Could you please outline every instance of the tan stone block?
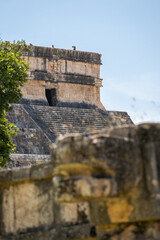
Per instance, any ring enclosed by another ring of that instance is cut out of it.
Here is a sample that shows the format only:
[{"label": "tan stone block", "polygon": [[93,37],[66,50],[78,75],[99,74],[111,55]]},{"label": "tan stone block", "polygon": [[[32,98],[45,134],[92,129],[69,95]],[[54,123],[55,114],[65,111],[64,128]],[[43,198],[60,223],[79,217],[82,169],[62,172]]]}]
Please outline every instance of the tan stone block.
[{"label": "tan stone block", "polygon": [[79,84],[63,83],[58,83],[57,95],[59,100],[61,101],[76,102],[83,102],[85,101],[86,103],[93,104],[97,105],[98,107],[104,109],[104,108],[100,101],[100,87],[92,86],[88,86]]},{"label": "tan stone block", "polygon": [[89,206],[87,202],[80,202],[78,203],[65,203],[59,204],[59,218],[60,216],[59,222],[63,224],[82,224],[88,222],[90,217],[89,214],[90,216],[89,210]]},{"label": "tan stone block", "polygon": [[107,202],[108,214],[111,222],[117,223],[120,222],[128,222],[129,220],[129,216],[130,218],[133,208],[133,206],[128,203],[126,199],[114,198],[116,199],[108,199]]},{"label": "tan stone block", "polygon": [[3,220],[4,228],[6,233],[15,233],[15,223],[14,206],[14,188],[15,187],[11,186],[8,188],[4,189],[2,205],[1,208],[2,206],[3,216]]},{"label": "tan stone block", "polygon": [[60,205],[60,210],[61,222],[64,223],[76,223],[78,217],[77,212],[77,204],[75,203],[65,203]]},{"label": "tan stone block", "polygon": [[39,227],[39,226],[48,225],[52,224],[53,220],[53,202],[52,198],[53,192],[52,188],[50,188],[48,183],[48,189],[43,191],[44,186],[39,185],[41,186],[37,187],[34,183],[23,183],[18,185],[14,185],[4,191],[3,198],[3,210],[4,222],[4,226],[6,233],[14,233],[24,230],[28,228]]}]

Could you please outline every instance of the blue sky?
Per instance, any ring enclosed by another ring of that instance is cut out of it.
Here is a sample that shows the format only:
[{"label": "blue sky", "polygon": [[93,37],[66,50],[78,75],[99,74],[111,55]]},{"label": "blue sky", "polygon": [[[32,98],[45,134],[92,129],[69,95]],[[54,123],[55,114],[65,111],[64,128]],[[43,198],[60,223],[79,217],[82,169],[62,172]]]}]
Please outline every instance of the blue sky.
[{"label": "blue sky", "polygon": [[0,36],[3,40],[7,40],[11,41],[24,39],[29,44],[44,46],[51,46],[53,44],[58,48],[62,48],[71,49],[72,45],[76,45],[78,50],[97,52],[102,54],[102,59],[101,76],[103,79],[103,87],[101,90],[101,100],[107,110],[114,110],[127,111],[135,123],[150,121],[160,122],[160,0],[82,0],[78,1],[74,0],[30,0],[26,1],[20,0],[1,0],[0,31]]}]

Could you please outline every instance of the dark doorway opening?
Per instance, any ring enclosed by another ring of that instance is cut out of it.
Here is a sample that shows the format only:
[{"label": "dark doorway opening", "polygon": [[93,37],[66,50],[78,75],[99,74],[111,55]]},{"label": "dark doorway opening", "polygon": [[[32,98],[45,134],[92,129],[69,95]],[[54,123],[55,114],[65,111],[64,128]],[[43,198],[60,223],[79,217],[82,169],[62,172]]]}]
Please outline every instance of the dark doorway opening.
[{"label": "dark doorway opening", "polygon": [[54,88],[52,89],[47,89],[46,88],[45,93],[49,106],[56,106],[57,102],[57,98],[56,89]]}]

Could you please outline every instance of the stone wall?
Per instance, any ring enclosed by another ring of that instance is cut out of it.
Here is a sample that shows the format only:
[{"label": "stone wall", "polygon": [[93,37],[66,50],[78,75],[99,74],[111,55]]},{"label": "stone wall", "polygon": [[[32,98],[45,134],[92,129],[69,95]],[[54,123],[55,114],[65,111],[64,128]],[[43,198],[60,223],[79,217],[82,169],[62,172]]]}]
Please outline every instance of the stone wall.
[{"label": "stone wall", "polygon": [[100,88],[95,86],[86,86],[79,84],[70,84],[64,83],[66,84],[58,83],[58,90],[59,100],[61,103],[66,102],[71,103],[69,102],[82,103],[86,102],[85,103],[94,105],[101,109],[106,110],[100,101]]},{"label": "stone wall", "polygon": [[24,240],[33,239],[46,240],[50,239],[63,240],[126,240],[160,240],[160,173],[159,175],[160,168],[160,124],[144,124],[138,126],[115,128],[105,131],[89,134],[67,136],[60,139],[52,146],[52,161],[44,164],[20,169],[4,170],[0,171],[0,239]]},{"label": "stone wall", "polygon": [[96,53],[92,53],[72,50],[68,50],[53,48],[38,47],[34,46],[30,46],[30,52],[25,52],[23,57],[25,61],[29,62],[28,81],[22,88],[23,98],[33,100],[43,101],[47,104],[47,101],[45,93],[45,89],[49,89],[56,88],[57,102],[77,102],[81,103],[84,102],[95,105],[103,110],[104,108],[100,101],[100,88],[102,85],[102,79],[100,79],[100,75],[101,55]]},{"label": "stone wall", "polygon": [[94,105],[103,110],[105,110],[105,109],[100,100],[100,89],[99,87],[87,85],[70,83],[60,83],[48,82],[36,80],[27,80],[29,81],[23,85],[22,91],[23,97],[32,100],[35,105],[35,100],[39,100],[44,103],[42,104],[44,105],[48,105],[48,104],[45,93],[45,89],[49,89],[56,88],[57,90],[57,96],[58,104],[73,103],[77,103],[81,104],[85,102],[86,103],[92,105]]},{"label": "stone wall", "polygon": [[47,58],[47,56],[42,57],[33,57],[29,56],[27,57],[25,56],[23,57],[25,61],[29,62],[30,66],[30,71],[38,71],[43,72],[48,71],[46,72],[65,73],[71,73],[75,74],[86,75],[99,78],[100,76],[100,69],[99,64],[87,62],[81,62],[80,60],[74,61],[67,60],[63,60],[57,57],[57,59],[51,58]]},{"label": "stone wall", "polygon": [[89,52],[70,50],[55,48],[54,47],[50,48],[37,46],[30,45],[29,47],[31,51],[24,52],[23,56],[34,57],[44,57],[50,59],[64,59],[73,61],[88,62],[88,63],[101,64],[101,54]]}]

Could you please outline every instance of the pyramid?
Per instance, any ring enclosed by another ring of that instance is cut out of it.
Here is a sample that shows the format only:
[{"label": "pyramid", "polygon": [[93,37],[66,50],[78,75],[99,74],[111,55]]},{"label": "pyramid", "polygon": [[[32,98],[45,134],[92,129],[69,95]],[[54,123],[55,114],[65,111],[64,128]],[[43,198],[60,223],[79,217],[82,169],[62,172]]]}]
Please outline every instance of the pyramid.
[{"label": "pyramid", "polygon": [[70,50],[54,48],[41,47],[30,45],[30,51],[23,52],[23,59],[29,63],[28,80],[22,88],[23,97],[18,104],[13,104],[13,110],[7,114],[8,120],[16,125],[19,129],[17,135],[13,140],[17,149],[17,153],[11,155],[12,160],[9,164],[9,167],[25,166],[50,160],[50,144],[54,143],[59,136],[67,134],[80,133],[102,130],[117,126],[134,124],[126,112],[114,111],[107,111],[104,107],[100,100],[100,89],[102,86],[102,80],[100,77],[101,55],[97,53],[78,51],[76,49]]}]

